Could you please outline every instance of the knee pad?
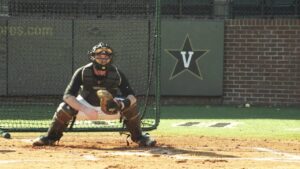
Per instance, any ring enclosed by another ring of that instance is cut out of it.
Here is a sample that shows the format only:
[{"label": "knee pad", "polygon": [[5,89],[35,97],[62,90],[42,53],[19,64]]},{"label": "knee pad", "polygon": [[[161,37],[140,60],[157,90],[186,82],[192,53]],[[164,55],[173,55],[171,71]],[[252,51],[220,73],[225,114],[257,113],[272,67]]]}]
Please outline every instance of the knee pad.
[{"label": "knee pad", "polygon": [[57,112],[63,111],[71,116],[76,116],[78,112],[78,111],[74,109],[64,102],[62,102],[57,109]]},{"label": "knee pad", "polygon": [[140,114],[138,110],[138,108],[136,104],[132,105],[129,107],[129,108],[122,112],[122,114],[126,119],[127,120],[129,121],[134,119],[138,119],[140,118]]},{"label": "knee pad", "polygon": [[59,121],[64,124],[68,123],[73,117],[77,115],[78,111],[77,111],[74,109],[70,107],[70,106],[63,102],[63,103],[60,104],[56,111],[55,115],[55,119]]}]

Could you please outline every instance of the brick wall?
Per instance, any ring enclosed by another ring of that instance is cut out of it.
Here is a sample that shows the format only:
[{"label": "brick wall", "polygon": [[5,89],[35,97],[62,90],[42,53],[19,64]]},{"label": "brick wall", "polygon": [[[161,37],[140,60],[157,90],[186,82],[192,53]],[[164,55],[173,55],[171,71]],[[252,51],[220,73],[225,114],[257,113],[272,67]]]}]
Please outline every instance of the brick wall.
[{"label": "brick wall", "polygon": [[300,20],[284,19],[274,20],[252,19],[242,20],[225,20],[224,45],[224,87],[223,104],[239,104],[250,103],[256,105],[269,105],[273,106],[280,105],[300,105]]}]

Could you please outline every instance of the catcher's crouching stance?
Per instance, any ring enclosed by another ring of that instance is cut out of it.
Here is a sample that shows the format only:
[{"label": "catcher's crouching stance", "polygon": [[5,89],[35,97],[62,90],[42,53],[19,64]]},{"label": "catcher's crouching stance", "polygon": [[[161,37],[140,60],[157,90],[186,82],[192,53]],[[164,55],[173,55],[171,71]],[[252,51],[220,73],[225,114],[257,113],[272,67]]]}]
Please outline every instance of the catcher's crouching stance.
[{"label": "catcher's crouching stance", "polygon": [[[32,142],[34,146],[52,145],[59,141],[70,122],[75,117],[79,120],[88,120],[113,119],[122,118],[127,129],[131,136],[131,140],[141,146],[153,146],[156,144],[156,140],[150,138],[150,136],[142,133],[141,126],[141,118],[138,110],[134,93],[129,84],[125,76],[115,65],[111,64],[112,54],[112,49],[106,44],[101,42],[93,47],[89,54],[92,63],[86,65],[76,70],[71,81],[67,87],[64,94],[64,102],[60,104],[53,116],[53,119],[46,136],[39,137]],[[116,98],[117,92],[119,90],[123,99]]]}]

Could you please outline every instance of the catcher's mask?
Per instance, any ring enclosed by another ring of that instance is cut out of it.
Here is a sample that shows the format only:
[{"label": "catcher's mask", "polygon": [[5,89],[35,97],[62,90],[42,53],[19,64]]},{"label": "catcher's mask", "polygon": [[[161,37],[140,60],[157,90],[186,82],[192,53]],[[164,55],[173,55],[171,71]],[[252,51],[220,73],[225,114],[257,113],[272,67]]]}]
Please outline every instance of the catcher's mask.
[{"label": "catcher's mask", "polygon": [[[111,47],[108,44],[101,42],[100,43],[94,46],[93,46],[92,50],[88,52],[90,58],[94,65],[95,69],[100,70],[106,71],[111,62],[113,51]],[[99,54],[99,58],[98,56]]]}]

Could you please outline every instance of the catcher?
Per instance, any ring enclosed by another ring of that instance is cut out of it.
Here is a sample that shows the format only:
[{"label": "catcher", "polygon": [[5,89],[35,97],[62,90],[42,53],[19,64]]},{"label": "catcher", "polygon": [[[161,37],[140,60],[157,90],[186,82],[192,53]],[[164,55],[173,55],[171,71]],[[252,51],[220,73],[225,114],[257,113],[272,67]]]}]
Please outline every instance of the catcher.
[{"label": "catcher", "polygon": [[[112,62],[113,50],[108,44],[101,42],[99,44],[95,45],[89,53],[91,63],[81,67],[75,71],[70,82],[66,88],[63,98],[64,102],[61,103],[54,114],[52,122],[48,130],[47,135],[36,138],[33,142],[34,146],[53,145],[63,137],[63,133],[68,126],[71,120],[76,116],[77,120],[84,119],[92,120],[107,119],[113,119],[122,118],[126,127],[130,134],[131,140],[141,146],[154,146],[157,142],[153,139],[151,139],[149,135],[142,133],[141,126],[141,118],[136,104],[137,100],[134,93],[125,76]],[[123,97],[123,99],[115,98],[119,90]]]}]

